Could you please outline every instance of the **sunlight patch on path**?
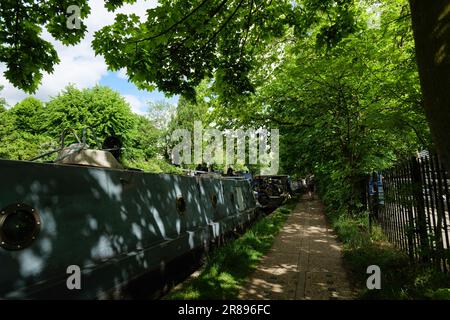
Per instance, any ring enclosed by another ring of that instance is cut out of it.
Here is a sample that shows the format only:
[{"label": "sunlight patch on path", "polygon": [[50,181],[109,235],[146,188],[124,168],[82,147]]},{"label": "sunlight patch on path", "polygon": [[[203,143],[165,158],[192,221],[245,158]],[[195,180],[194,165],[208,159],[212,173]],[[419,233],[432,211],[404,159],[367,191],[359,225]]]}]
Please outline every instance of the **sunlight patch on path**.
[{"label": "sunlight patch on path", "polygon": [[324,208],[318,200],[301,200],[287,221],[282,230],[277,237],[270,251],[263,259],[255,271],[241,290],[239,298],[246,299],[324,300],[335,299],[355,299],[356,295],[349,281],[343,265],[342,254],[342,247],[332,230],[328,227],[324,213]]}]

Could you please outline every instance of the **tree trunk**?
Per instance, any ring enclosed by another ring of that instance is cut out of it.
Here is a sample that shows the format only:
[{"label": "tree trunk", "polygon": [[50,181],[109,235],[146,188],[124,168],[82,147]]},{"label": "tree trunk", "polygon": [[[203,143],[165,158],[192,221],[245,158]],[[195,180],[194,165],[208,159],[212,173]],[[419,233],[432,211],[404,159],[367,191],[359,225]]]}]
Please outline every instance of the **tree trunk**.
[{"label": "tree trunk", "polygon": [[446,168],[450,170],[450,0],[409,0],[412,14],[412,24],[414,33],[416,53],[425,111],[437,151]]}]

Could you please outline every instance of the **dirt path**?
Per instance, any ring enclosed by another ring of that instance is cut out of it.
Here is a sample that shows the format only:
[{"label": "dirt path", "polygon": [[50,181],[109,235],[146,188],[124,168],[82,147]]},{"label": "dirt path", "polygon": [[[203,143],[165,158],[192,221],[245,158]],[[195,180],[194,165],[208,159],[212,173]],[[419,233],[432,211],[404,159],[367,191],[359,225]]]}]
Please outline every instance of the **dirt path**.
[{"label": "dirt path", "polygon": [[357,296],[351,286],[344,268],[341,254],[342,247],[332,230],[327,225],[322,204],[317,200],[301,200],[294,210],[276,239],[272,248],[262,261],[239,294],[241,299],[306,299],[317,300],[340,299],[353,299]]}]

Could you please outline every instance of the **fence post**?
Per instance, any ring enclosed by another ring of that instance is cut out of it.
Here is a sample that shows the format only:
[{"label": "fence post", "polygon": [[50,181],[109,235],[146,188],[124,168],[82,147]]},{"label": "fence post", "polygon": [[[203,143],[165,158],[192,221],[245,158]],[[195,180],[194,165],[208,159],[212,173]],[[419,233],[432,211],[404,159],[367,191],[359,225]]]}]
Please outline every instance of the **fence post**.
[{"label": "fence post", "polygon": [[372,176],[373,184],[373,212],[375,219],[378,219],[379,213],[379,202],[378,183],[378,174],[377,172],[373,172]]},{"label": "fence post", "polygon": [[425,262],[429,262],[429,258],[430,251],[428,237],[426,216],[425,211],[423,189],[422,191],[423,184],[420,171],[419,160],[415,157],[413,157],[410,162],[411,162],[411,181],[413,196],[414,206],[416,210],[416,218],[417,232],[419,233],[420,243],[420,255],[421,259]]},{"label": "fence post", "polygon": [[[370,232],[372,230],[373,220],[378,220],[378,180],[377,178],[378,176],[376,172],[373,172],[371,177],[372,181],[372,190],[368,190],[369,200],[369,228]],[[370,183],[367,183],[367,189],[369,189]],[[370,182],[370,178],[369,177],[369,181]]]},{"label": "fence post", "polygon": [[369,174],[366,178],[365,184],[365,188],[367,203],[368,214],[369,224],[369,232],[373,231],[372,230],[372,222],[373,208],[371,192],[370,187],[370,176]]}]

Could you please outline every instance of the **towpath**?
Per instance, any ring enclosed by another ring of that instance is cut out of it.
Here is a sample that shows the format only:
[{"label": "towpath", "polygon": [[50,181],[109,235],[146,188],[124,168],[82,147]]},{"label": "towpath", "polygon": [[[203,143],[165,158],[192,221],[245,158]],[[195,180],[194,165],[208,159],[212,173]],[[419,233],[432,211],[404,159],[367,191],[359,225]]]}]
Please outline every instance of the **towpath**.
[{"label": "towpath", "polygon": [[336,236],[327,223],[324,213],[324,206],[317,200],[309,200],[305,198],[300,201],[288,219],[275,241],[271,249],[261,262],[253,274],[241,290],[240,299],[285,299],[304,300],[354,299],[356,296],[343,265],[342,252],[342,246],[337,240]]}]

